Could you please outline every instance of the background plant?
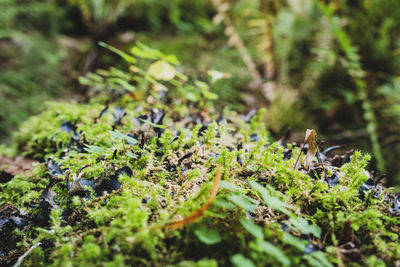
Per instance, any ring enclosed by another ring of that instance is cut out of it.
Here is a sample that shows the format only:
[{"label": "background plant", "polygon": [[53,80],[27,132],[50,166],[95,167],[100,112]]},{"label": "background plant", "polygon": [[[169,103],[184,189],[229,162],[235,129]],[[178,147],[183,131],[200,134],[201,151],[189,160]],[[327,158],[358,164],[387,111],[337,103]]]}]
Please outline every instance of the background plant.
[{"label": "background plant", "polygon": [[18,123],[26,119],[30,114],[34,114],[41,110],[41,102],[56,97],[61,92],[66,80],[63,76],[61,61],[66,55],[56,42],[56,38],[60,28],[60,20],[64,13],[51,1],[15,1],[1,0],[0,5],[0,71],[0,97],[1,101],[0,114],[0,136],[4,136],[15,128]]},{"label": "background plant", "polygon": [[[390,134],[385,130],[391,127],[382,120],[386,113],[378,104],[384,96],[379,89],[382,84],[391,83],[392,77],[398,73],[398,39],[399,33],[394,27],[399,24],[398,14],[389,9],[397,7],[399,3],[392,1],[373,1],[352,3],[345,1],[336,1],[326,4],[321,1],[250,1],[215,1],[217,7],[227,5],[226,13],[233,19],[235,30],[239,32],[256,61],[260,75],[264,80],[264,86],[260,88],[266,100],[271,102],[270,108],[277,117],[283,116],[281,124],[272,125],[277,131],[285,125],[295,129],[299,127],[297,121],[302,121],[305,116],[318,125],[322,133],[329,139],[337,139],[343,142],[350,139],[373,152],[377,168],[383,172],[389,169],[384,166],[393,153],[397,155],[400,151],[381,146]],[[293,110],[287,120],[284,114],[274,112],[279,106],[281,111]],[[397,180],[397,172],[390,172],[392,182]],[[386,19],[376,19],[384,14]],[[232,25],[226,25],[227,29],[232,29]],[[270,122],[275,120],[268,117]],[[345,128],[346,134],[341,133]]]},{"label": "background plant", "polygon": [[[268,126],[277,138],[283,135],[287,128],[300,132],[309,127],[317,128],[326,141],[334,143],[344,143],[371,151],[374,155],[372,164],[394,184],[398,181],[399,174],[394,163],[399,152],[397,148],[399,141],[395,134],[398,121],[393,112],[398,104],[395,90],[379,89],[393,87],[399,68],[399,16],[396,11],[400,7],[397,0],[350,1],[340,0],[327,2],[318,0],[295,1],[247,0],[225,1],[220,0],[206,1],[175,0],[167,2],[157,1],[103,1],[99,0],[83,1],[21,1],[15,2],[4,0],[2,11],[2,60],[1,92],[3,105],[1,118],[4,125],[2,135],[6,136],[22,120],[29,114],[37,112],[45,99],[58,96],[66,81],[75,81],[79,75],[96,69],[124,65],[118,58],[104,53],[97,45],[98,41],[105,41],[123,50],[127,49],[138,41],[157,48],[165,53],[177,54],[182,59],[181,72],[202,80],[207,79],[209,70],[217,69],[224,73],[230,73],[231,78],[214,84],[215,93],[220,96],[219,103],[240,110],[263,106],[269,108],[265,116]],[[84,95],[86,91],[73,83],[65,87]]]}]

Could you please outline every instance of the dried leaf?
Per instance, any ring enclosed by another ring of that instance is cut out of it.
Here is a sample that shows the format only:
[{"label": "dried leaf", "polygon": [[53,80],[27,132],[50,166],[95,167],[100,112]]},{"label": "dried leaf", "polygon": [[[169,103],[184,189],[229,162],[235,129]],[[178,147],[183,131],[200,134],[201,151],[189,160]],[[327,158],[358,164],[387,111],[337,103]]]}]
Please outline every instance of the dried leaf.
[{"label": "dried leaf", "polygon": [[[314,159],[315,155],[318,150],[317,141],[316,143],[317,138],[316,131],[313,129],[307,129],[303,146],[301,149],[301,151],[302,151],[304,147],[307,142],[309,143],[308,152],[307,150],[306,158],[304,164],[304,169],[308,170],[311,164]],[[301,154],[301,152],[300,153],[295,163],[294,167],[296,167]]]},{"label": "dried leaf", "polygon": [[309,145],[304,164],[304,169],[308,170],[311,164],[315,157],[315,155],[318,149],[317,142],[316,143],[317,138],[316,131],[313,129],[307,129],[304,143],[306,143],[308,140]]}]

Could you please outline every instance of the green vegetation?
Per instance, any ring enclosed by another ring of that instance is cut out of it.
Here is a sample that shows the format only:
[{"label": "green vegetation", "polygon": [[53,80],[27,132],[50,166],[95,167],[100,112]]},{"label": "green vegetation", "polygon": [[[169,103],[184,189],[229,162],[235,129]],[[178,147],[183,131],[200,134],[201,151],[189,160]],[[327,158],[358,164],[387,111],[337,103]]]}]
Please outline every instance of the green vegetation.
[{"label": "green vegetation", "polygon": [[224,0],[176,0],[167,2],[143,0],[88,1],[70,0],[17,1],[1,0],[1,20],[0,37],[1,53],[0,96],[2,100],[0,111],[0,139],[9,140],[10,133],[31,114],[36,114],[43,109],[42,103],[47,100],[73,94],[85,95],[85,90],[76,86],[76,78],[100,67],[119,66],[120,61],[103,53],[97,44],[102,41],[127,49],[138,41],[156,48],[165,53],[178,55],[183,63],[181,67],[188,76],[205,79],[209,70],[217,70],[229,74],[232,78],[215,84],[215,93],[219,95],[220,105],[230,105],[237,110],[246,110],[250,107],[263,107],[267,109],[266,121],[269,129],[275,137],[282,136],[288,127],[295,132],[302,132],[307,128],[316,128],[326,141],[346,144],[369,152],[373,155],[371,167],[386,175],[387,183],[395,186],[400,180],[396,160],[400,153],[398,100],[399,46],[399,0],[354,1],[340,0],[326,2],[318,0],[297,1],[243,0],[236,1]]},{"label": "green vegetation", "polygon": [[178,0],[166,1],[144,0],[0,0],[0,139],[7,143],[0,145],[0,266],[224,266],[396,266],[400,264],[400,203],[398,158],[400,154],[400,52],[400,0],[286,0]]},{"label": "green vegetation", "polygon": [[228,107],[221,111],[215,108],[218,96],[212,92],[217,79],[225,79],[223,73],[211,72],[208,80],[201,81],[187,76],[179,71],[177,58],[139,43],[126,53],[104,43],[100,44],[118,54],[128,62],[126,69],[100,69],[79,80],[90,88],[86,103],[49,102],[44,112],[27,120],[15,136],[16,152],[40,161],[30,175],[18,175],[1,185],[1,240],[13,240],[2,245],[1,264],[11,264],[19,259],[27,266],[129,266],[134,265],[155,266],[256,266],[279,265],[325,266],[344,265],[360,266],[393,265],[400,260],[398,197],[377,183],[372,174],[365,170],[371,157],[358,151],[330,158],[327,152],[315,156],[315,135],[308,135],[309,147],[306,158],[301,148],[282,140],[275,142],[267,130],[263,109],[252,115],[241,115]]},{"label": "green vegetation", "polygon": [[56,40],[60,25],[57,21],[62,17],[62,11],[52,4],[35,1],[18,1],[21,5],[13,3],[16,1],[1,0],[0,5],[0,74],[0,137],[8,134],[15,129],[16,124],[24,120],[30,115],[41,111],[41,103],[54,97],[62,92],[66,79],[61,70],[61,61],[65,55]]}]

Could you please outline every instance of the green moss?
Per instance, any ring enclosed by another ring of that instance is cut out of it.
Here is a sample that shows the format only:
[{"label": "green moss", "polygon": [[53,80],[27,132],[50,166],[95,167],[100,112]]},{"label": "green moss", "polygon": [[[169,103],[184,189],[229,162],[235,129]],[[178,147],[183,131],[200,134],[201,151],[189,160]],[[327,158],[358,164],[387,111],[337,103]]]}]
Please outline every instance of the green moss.
[{"label": "green moss", "polygon": [[[376,199],[373,191],[365,192],[363,201],[358,190],[370,177],[365,169],[370,157],[357,151],[349,162],[337,168],[326,162],[328,176],[337,175],[339,183],[331,187],[324,181],[323,174],[293,167],[301,150],[291,143],[285,146],[272,140],[262,120],[263,110],[248,120],[227,107],[222,118],[213,106],[215,100],[211,97],[200,100],[181,94],[186,88],[202,90],[204,96],[212,88],[178,75],[171,80],[159,81],[143,70],[154,61],[142,57],[141,66],[135,66],[132,73],[123,75],[128,82],[136,81],[133,94],[116,85],[111,73],[102,71],[87,79],[92,91],[102,88],[85,103],[49,103],[45,112],[27,121],[15,136],[20,152],[42,161],[50,158],[61,167],[55,185],[46,192],[45,188],[54,178],[43,162],[34,171],[32,177],[17,176],[1,186],[0,204],[10,202],[21,209],[25,202],[40,203],[36,208],[23,208],[33,219],[42,216],[43,226],[33,222],[21,232],[25,241],[21,246],[27,248],[39,241],[43,244],[28,255],[25,261],[29,265],[76,266],[130,266],[134,265],[157,266],[201,266],[234,265],[260,266],[271,265],[332,266],[336,264],[369,265],[374,264],[391,264],[399,260],[398,236],[400,219],[389,211],[394,197],[388,190],[384,191]],[[188,216],[207,203],[219,164],[223,169],[222,180],[216,197],[207,211],[196,221],[176,230],[168,230],[165,224]],[[69,181],[83,179],[87,184],[74,195],[69,189],[61,171],[69,169]],[[349,242],[353,243],[361,260],[357,262],[347,254]],[[106,193],[98,193],[100,186],[112,182],[119,185]],[[151,91],[161,87],[168,89],[165,98]],[[122,107],[125,115],[116,120],[116,107]],[[69,132],[60,127],[67,121],[75,128]],[[134,173],[115,174],[124,167],[130,169]],[[111,87],[123,93],[118,97],[112,97]],[[156,119],[161,109],[166,113],[163,120]],[[315,170],[324,167],[315,160],[312,166]],[[107,112],[100,116],[109,97]]]}]

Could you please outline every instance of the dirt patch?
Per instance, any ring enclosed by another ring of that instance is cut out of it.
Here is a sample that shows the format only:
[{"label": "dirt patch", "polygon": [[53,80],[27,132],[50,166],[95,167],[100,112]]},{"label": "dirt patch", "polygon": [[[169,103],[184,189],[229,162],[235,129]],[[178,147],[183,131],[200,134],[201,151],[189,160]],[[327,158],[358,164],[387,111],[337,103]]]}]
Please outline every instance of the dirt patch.
[{"label": "dirt patch", "polygon": [[7,156],[3,155],[4,156],[0,156],[0,182],[3,183],[10,181],[13,177],[19,174],[26,174],[31,172],[33,168],[33,163],[37,163],[37,161],[32,160],[22,157],[23,156],[11,157]]}]

